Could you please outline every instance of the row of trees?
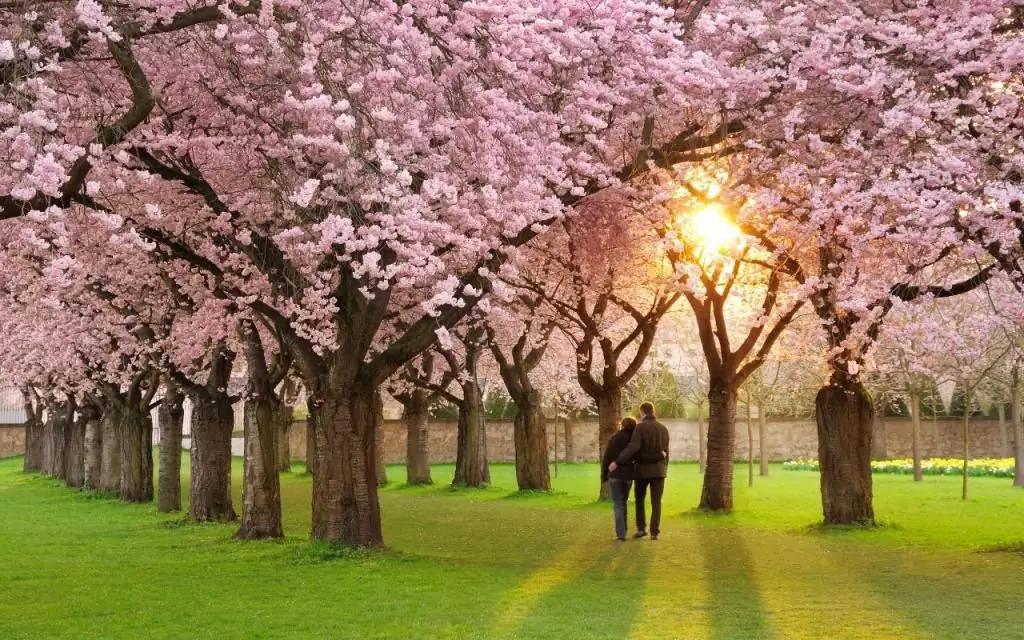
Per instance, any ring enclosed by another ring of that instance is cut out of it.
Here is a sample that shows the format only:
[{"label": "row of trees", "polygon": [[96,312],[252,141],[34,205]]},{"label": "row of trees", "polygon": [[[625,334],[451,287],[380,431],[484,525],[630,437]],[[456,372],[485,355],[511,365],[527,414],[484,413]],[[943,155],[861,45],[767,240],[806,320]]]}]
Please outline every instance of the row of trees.
[{"label": "row of trees", "polygon": [[[118,463],[122,498],[143,501],[153,494],[146,415],[159,398],[173,425],[182,394],[193,400],[190,515],[196,520],[236,518],[229,491],[232,396],[245,398],[246,452],[241,538],[280,535],[279,448],[290,386],[302,383],[309,412],[313,539],[370,546],[383,544],[379,510],[381,392],[387,388],[404,404],[409,423],[410,482],[427,482],[424,420],[432,396],[458,406],[461,437],[455,482],[475,485],[487,480],[480,368],[489,361],[516,405],[517,478],[521,489],[549,488],[543,391],[565,406],[595,404],[603,448],[622,414],[623,389],[643,368],[662,318],[679,304],[689,309],[708,378],[708,456],[701,508],[730,510],[738,395],[804,314],[823,330],[827,382],[816,395],[825,522],[872,522],[870,467],[872,403],[860,379],[884,323],[903,307],[967,293],[997,281],[1009,308],[1019,310],[1022,281],[1020,36],[1024,13],[1018,4],[996,1],[795,3],[773,8],[746,1],[660,3],[474,2],[339,3],[251,2],[186,6],[160,0],[75,6],[18,0],[4,5],[0,44],[0,219],[4,222],[0,370],[46,408],[42,424],[79,424],[86,405],[103,412],[98,424],[118,424],[107,469]],[[29,445],[63,451],[56,427]],[[244,370],[244,389],[231,388],[234,369]]]}]

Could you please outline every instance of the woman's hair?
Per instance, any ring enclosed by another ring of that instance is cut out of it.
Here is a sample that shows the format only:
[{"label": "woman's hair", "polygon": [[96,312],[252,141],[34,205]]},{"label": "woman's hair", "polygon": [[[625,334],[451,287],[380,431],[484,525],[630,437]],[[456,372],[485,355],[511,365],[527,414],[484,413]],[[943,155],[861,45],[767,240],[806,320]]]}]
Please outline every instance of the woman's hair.
[{"label": "woman's hair", "polygon": [[637,425],[637,421],[632,417],[624,417],[621,422],[621,429],[634,429]]}]

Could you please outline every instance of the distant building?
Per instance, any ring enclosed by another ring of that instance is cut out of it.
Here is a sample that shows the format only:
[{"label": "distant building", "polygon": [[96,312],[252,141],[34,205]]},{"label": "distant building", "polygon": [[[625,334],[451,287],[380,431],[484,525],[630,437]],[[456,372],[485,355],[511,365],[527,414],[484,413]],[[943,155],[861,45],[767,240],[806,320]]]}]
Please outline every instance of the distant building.
[{"label": "distant building", "polygon": [[26,419],[21,393],[17,389],[9,388],[0,388],[0,424],[23,424]]}]

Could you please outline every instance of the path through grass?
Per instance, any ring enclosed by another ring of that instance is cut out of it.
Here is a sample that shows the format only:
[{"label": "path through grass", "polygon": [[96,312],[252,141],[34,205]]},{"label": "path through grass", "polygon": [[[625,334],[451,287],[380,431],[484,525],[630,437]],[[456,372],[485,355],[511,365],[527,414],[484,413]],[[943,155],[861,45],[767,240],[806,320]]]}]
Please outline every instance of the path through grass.
[{"label": "path through grass", "polygon": [[[1011,550],[1024,541],[1024,491],[1013,489],[1005,479],[977,478],[971,502],[961,503],[956,478],[931,478],[916,486],[908,477],[876,476],[878,512],[889,526],[873,531],[821,532],[808,526],[818,519],[817,474],[774,469],[752,489],[737,487],[737,515],[711,518],[684,513],[699,495],[699,476],[692,465],[673,466],[662,541],[612,542],[609,508],[593,504],[596,465],[563,465],[551,496],[514,496],[514,470],[507,466],[493,467],[494,487],[480,491],[390,486],[382,492],[387,553],[345,553],[307,543],[310,478],[289,473],[283,480],[287,540],[280,542],[236,543],[230,525],[184,526],[150,506],[134,506],[71,491],[50,480],[21,474],[19,458],[0,462],[0,638],[755,638],[1024,638],[1024,556]],[[435,479],[449,479],[451,467],[434,467]],[[994,545],[1010,548],[1009,552],[979,553]],[[394,466],[390,477],[400,481],[405,471]]]}]

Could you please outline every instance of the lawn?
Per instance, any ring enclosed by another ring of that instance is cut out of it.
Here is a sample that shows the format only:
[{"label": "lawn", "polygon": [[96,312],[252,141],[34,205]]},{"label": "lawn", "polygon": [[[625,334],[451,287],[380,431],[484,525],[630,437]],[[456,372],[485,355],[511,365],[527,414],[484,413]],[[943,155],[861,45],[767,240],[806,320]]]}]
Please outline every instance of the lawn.
[{"label": "lawn", "polygon": [[[693,465],[672,466],[662,540],[614,543],[608,506],[594,504],[596,465],[562,465],[553,495],[516,496],[511,466],[492,466],[495,487],[482,491],[402,487],[403,468],[388,469],[395,482],[381,492],[388,551],[367,554],[308,544],[310,479],[289,473],[283,479],[287,539],[282,542],[235,542],[229,525],[190,525],[156,512],[152,505],[132,505],[69,490],[48,479],[20,474],[21,459],[0,460],[0,638],[659,638],[1024,638],[1024,490],[1013,489],[1007,479],[972,478],[972,500],[959,501],[959,477],[930,477],[918,485],[906,476],[876,475],[876,509],[886,526],[873,530],[823,531],[811,526],[819,517],[816,473],[772,468],[772,475],[737,489],[737,514],[721,518],[688,514],[699,493],[700,477]],[[449,480],[452,467],[437,466],[435,479]]]}]

